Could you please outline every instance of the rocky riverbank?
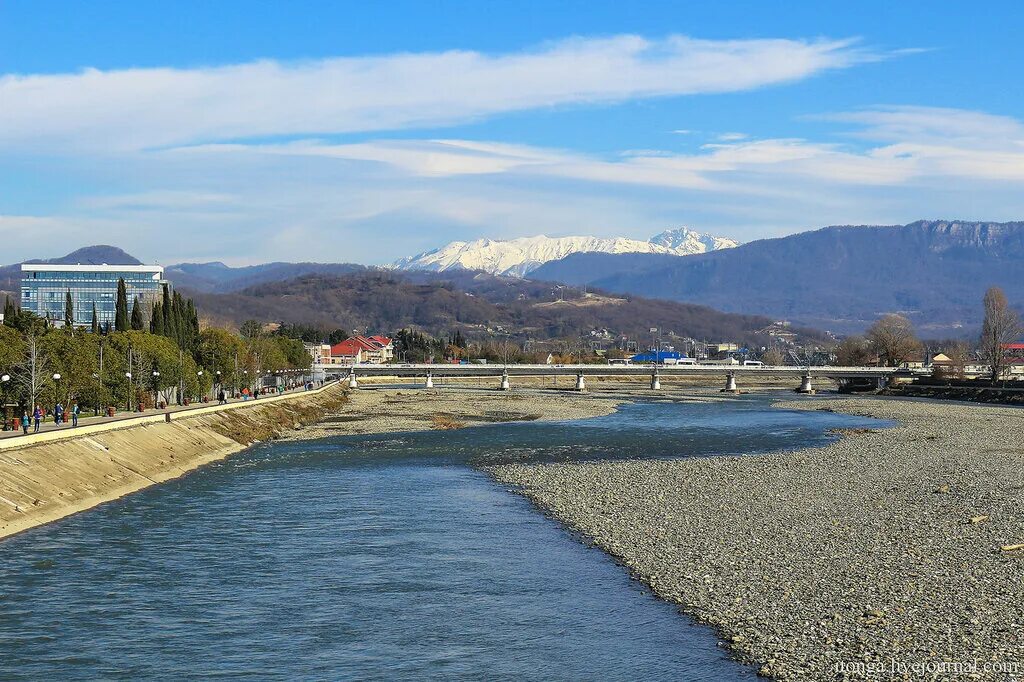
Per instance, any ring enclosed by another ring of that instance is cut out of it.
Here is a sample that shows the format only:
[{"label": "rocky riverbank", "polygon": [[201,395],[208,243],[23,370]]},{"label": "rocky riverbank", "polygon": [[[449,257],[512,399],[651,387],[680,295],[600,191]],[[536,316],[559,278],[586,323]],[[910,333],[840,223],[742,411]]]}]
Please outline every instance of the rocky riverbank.
[{"label": "rocky riverbank", "polygon": [[610,414],[627,398],[621,395],[606,395],[596,396],[565,391],[541,391],[515,390],[504,392],[487,389],[450,387],[432,390],[417,388],[402,389],[374,387],[349,392],[347,402],[327,414],[315,424],[284,436],[290,439],[310,439],[341,435],[396,432],[470,427],[497,422],[582,419]]},{"label": "rocky riverbank", "polygon": [[699,620],[715,626],[739,659],[756,664],[762,674],[784,680],[884,679],[948,679],[957,668],[982,679],[1005,680],[1024,676],[1024,416],[1021,409],[883,399],[839,399],[794,402],[783,406],[801,409],[828,409],[897,421],[894,428],[851,432],[827,447],[770,455],[666,461],[601,462],[498,466],[490,472],[621,560],[656,592]]}]

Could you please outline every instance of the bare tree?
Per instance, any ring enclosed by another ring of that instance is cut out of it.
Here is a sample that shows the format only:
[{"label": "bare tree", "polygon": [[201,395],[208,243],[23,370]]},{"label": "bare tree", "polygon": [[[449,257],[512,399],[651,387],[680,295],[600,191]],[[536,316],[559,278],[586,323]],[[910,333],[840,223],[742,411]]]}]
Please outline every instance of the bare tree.
[{"label": "bare tree", "polygon": [[915,336],[911,322],[905,317],[894,314],[889,314],[882,317],[868,329],[866,336],[872,351],[877,354],[885,365],[896,367],[907,361],[922,348],[921,344]]},{"label": "bare tree", "polygon": [[48,358],[43,354],[39,341],[39,337],[34,333],[30,333],[25,336],[24,349],[24,359],[17,367],[14,375],[15,381],[31,410],[38,402],[40,396],[51,381],[48,370],[49,366]]},{"label": "bare tree", "polygon": [[841,366],[865,366],[871,357],[871,348],[867,339],[862,336],[849,336],[844,339],[836,346],[835,351],[837,364]]},{"label": "bare tree", "polygon": [[965,378],[966,366],[970,360],[972,351],[969,345],[963,341],[958,341],[947,345],[942,352],[951,360],[948,367],[939,372],[939,374],[947,373],[951,378],[961,379]]},{"label": "bare tree", "polygon": [[1001,377],[1007,366],[1005,346],[1017,340],[1024,332],[1019,315],[1010,307],[1003,291],[997,287],[990,287],[984,297],[984,309],[985,313],[980,342],[980,348],[983,357],[991,367],[991,379],[994,383]]},{"label": "bare tree", "polygon": [[775,347],[771,347],[761,357],[762,363],[769,366],[780,366],[785,364],[785,358],[781,351]]}]

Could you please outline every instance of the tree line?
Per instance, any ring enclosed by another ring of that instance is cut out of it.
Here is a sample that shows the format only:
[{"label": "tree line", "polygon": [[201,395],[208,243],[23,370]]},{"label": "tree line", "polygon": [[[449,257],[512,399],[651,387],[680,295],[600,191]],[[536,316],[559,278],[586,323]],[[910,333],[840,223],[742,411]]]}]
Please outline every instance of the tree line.
[{"label": "tree line", "polygon": [[59,327],[28,310],[18,308],[8,297],[4,305],[4,320],[0,330],[0,398],[5,405],[31,411],[37,404],[48,410],[58,403],[67,406],[76,401],[82,409],[105,410],[110,406],[128,409],[200,399],[222,389],[230,393],[255,388],[273,373],[310,368],[311,360],[300,339],[250,330],[246,337],[218,327],[201,328],[194,302],[164,287],[161,298],[144,313],[140,298],[136,297],[130,309],[123,281],[119,283],[113,325],[100,324],[94,305],[91,324],[76,328],[73,304],[69,295],[65,302],[65,324]]},{"label": "tree line", "polygon": [[[1003,291],[997,287],[990,287],[983,298],[984,318],[980,337],[974,345],[959,339],[938,344],[936,348],[950,357],[954,365],[962,367],[973,357],[990,368],[990,379],[994,382],[1002,378],[1008,368],[1009,359],[1005,349],[1007,345],[1019,341],[1024,333],[1024,326],[1019,315],[1010,305]],[[837,364],[849,366],[860,366],[876,362],[883,365],[897,367],[923,354],[926,347],[917,336],[911,322],[903,315],[889,314],[883,316],[870,327],[863,336],[850,336],[839,343],[836,349]]]}]

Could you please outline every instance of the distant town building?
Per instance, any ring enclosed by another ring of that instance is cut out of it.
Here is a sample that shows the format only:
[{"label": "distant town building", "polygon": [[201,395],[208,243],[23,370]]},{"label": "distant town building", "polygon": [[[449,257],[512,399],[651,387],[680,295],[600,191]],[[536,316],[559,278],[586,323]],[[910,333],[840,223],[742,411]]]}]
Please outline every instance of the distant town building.
[{"label": "distant town building", "polygon": [[306,342],[303,344],[306,351],[310,356],[313,364],[327,364],[331,356],[331,344],[310,343]]},{"label": "distant town building", "polygon": [[382,336],[360,336],[356,335],[329,347],[329,355],[323,364],[359,364],[363,363],[376,364],[384,364],[392,361],[394,357],[394,348],[392,339]]},{"label": "distant town building", "polygon": [[64,265],[27,263],[21,265],[21,307],[53,322],[58,326],[64,322],[66,294],[71,293],[74,314],[73,325],[86,327],[92,323],[92,310],[95,305],[99,324],[114,326],[118,280],[125,281],[129,311],[135,298],[140,298],[147,318],[152,304],[160,297],[163,284],[168,283],[163,278],[163,267],[158,265]]}]

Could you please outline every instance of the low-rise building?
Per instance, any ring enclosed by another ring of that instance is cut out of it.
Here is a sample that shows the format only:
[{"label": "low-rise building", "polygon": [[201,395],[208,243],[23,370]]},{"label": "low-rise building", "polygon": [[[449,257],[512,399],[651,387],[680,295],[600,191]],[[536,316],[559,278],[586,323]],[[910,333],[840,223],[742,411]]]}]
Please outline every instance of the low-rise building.
[{"label": "low-rise building", "polygon": [[384,336],[357,336],[350,337],[344,341],[329,347],[329,352],[325,357],[323,364],[385,364],[394,360],[394,347],[392,339]]},{"label": "low-rise building", "polygon": [[345,365],[356,364],[360,364],[366,360],[364,350],[361,345],[352,338],[343,341],[330,347],[330,352],[326,364],[340,364]]},{"label": "low-rise building", "polygon": [[310,356],[313,364],[328,364],[331,356],[331,344],[324,344],[304,342],[304,347],[306,351]]}]

